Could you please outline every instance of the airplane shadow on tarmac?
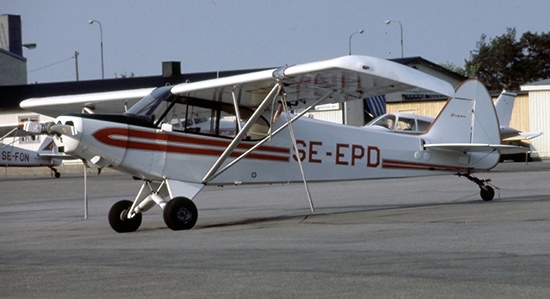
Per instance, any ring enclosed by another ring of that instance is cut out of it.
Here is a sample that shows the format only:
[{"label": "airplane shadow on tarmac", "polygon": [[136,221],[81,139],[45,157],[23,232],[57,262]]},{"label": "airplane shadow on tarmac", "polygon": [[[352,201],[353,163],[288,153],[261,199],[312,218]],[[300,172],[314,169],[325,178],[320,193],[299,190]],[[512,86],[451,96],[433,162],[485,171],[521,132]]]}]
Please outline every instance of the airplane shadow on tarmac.
[{"label": "airplane shadow on tarmac", "polygon": [[[438,215],[437,219],[430,218],[430,214],[425,211],[443,210],[448,209],[448,212],[442,212],[443,215],[452,212],[453,216],[450,216],[449,221],[456,222],[456,217],[462,215],[460,210],[464,210],[464,217],[469,216],[468,210],[472,208],[474,209],[485,208],[493,210],[497,205],[504,204],[510,204],[544,202],[550,202],[550,195],[529,195],[531,196],[513,197],[496,199],[490,202],[484,202],[478,199],[459,202],[425,203],[409,204],[379,205],[362,205],[320,208],[314,213],[295,215],[283,215],[264,217],[254,217],[218,223],[197,224],[192,230],[249,225],[295,220],[300,224],[329,224],[332,222],[352,224],[341,217],[349,215],[358,214],[364,214],[359,217],[349,217],[354,224],[365,224],[380,223],[380,217],[387,217],[391,218],[397,215],[406,217],[405,214],[414,215],[417,223],[419,218],[423,222],[442,222],[441,215]],[[139,228],[139,231],[146,231],[169,230],[166,227]],[[418,215],[423,213],[426,215]]]}]

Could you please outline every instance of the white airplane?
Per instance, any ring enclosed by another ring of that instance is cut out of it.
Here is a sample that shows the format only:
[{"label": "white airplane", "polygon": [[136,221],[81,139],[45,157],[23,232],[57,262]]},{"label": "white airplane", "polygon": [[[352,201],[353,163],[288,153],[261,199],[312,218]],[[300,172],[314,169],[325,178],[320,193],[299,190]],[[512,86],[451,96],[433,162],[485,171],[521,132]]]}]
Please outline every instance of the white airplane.
[{"label": "white airplane", "polygon": [[[118,232],[136,231],[141,224],[142,214],[156,205],[163,209],[163,217],[167,226],[174,230],[190,229],[195,225],[198,216],[196,207],[192,200],[206,184],[229,184],[343,180],[421,176],[453,173],[466,177],[478,185],[483,200],[492,200],[495,191],[486,180],[478,179],[470,174],[492,169],[499,161],[500,153],[517,147],[500,144],[500,131],[493,103],[485,87],[477,80],[466,81],[455,91],[449,83],[408,67],[378,58],[352,55],[323,61],[303,64],[223,78],[157,88],[122,115],[80,114],[73,113],[59,116],[51,125],[29,124],[27,129],[36,133],[57,134],[65,153],[83,159],[91,166],[101,168],[110,167],[144,181],[134,201],[119,201],[112,206],[108,216],[111,227]],[[426,89],[451,98],[426,133],[420,135],[398,134],[362,127],[354,127],[321,121],[301,116],[320,103],[351,101],[414,88]],[[20,106],[41,113],[41,109],[51,109],[47,98],[42,106],[38,100],[23,101]],[[289,106],[305,109],[298,115],[289,114]],[[306,183],[306,190],[312,212],[314,208]],[[224,130],[232,122],[232,131]]]},{"label": "white airplane", "polygon": [[6,143],[0,143],[0,165],[10,167],[49,167],[54,174],[55,178],[59,178],[61,175],[55,167],[61,165],[62,159],[66,157],[58,152],[57,146],[51,136],[47,136],[42,143],[37,151],[27,149],[16,146],[12,143],[4,144]]},{"label": "white airplane", "polygon": [[[423,134],[428,128],[435,118],[410,113],[399,112],[395,113],[389,113],[381,115],[365,125],[373,129],[413,134]],[[505,91],[499,95],[495,104],[496,113],[499,121],[502,141],[506,142],[528,140],[542,135],[542,132],[530,132],[524,133],[516,129],[509,127],[516,94]]]}]

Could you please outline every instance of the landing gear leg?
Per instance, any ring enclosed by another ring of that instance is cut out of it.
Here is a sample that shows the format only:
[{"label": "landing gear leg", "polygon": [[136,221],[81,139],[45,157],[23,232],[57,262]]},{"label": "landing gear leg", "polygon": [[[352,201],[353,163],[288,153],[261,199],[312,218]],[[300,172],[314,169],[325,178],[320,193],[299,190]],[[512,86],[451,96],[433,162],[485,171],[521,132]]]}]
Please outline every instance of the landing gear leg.
[{"label": "landing gear leg", "polygon": [[54,174],[55,178],[60,178],[61,174],[57,171],[57,169],[53,167],[49,167]]},{"label": "landing gear leg", "polygon": [[[142,218],[142,214],[157,205],[163,210],[164,221],[169,228],[173,230],[186,230],[190,229],[196,224],[198,217],[197,208],[191,199],[205,186],[203,185],[177,181],[167,179],[162,181],[144,181],[140,190],[133,201],[124,200],[118,202],[113,205],[109,213],[109,222],[114,231],[121,233],[136,231],[141,224]],[[168,201],[165,199],[170,198],[171,194],[183,194],[190,197],[177,196]]]},{"label": "landing gear leg", "polygon": [[479,186],[480,190],[480,194],[481,198],[485,201],[489,201],[493,200],[495,193],[495,192],[494,188],[488,183],[492,180],[488,179],[480,179],[467,173],[465,174],[458,173],[458,177],[463,176],[475,183]]}]

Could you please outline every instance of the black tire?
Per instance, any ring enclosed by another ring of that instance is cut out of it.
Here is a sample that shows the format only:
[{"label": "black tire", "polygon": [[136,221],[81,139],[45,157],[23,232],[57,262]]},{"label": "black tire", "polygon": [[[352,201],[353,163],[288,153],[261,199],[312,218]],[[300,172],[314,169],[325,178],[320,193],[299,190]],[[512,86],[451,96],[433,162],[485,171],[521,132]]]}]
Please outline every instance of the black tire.
[{"label": "black tire", "polygon": [[54,176],[56,177],[54,178],[60,178],[61,174],[59,172],[55,172]]},{"label": "black tire", "polygon": [[494,197],[494,189],[490,186],[486,185],[488,186],[484,186],[480,187],[480,194],[481,198],[485,201],[491,201]]},{"label": "black tire", "polygon": [[195,205],[190,199],[183,197],[175,197],[168,202],[164,208],[163,214],[164,220],[168,228],[175,230],[187,230],[192,228],[195,224],[197,220],[198,216],[197,209]]},{"label": "black tire", "polygon": [[133,218],[129,219],[126,216],[133,203],[127,200],[123,200],[116,203],[112,206],[110,210],[108,215],[109,223],[113,230],[120,233],[133,232],[137,230],[141,224],[142,220],[142,214],[140,213],[136,214]]}]

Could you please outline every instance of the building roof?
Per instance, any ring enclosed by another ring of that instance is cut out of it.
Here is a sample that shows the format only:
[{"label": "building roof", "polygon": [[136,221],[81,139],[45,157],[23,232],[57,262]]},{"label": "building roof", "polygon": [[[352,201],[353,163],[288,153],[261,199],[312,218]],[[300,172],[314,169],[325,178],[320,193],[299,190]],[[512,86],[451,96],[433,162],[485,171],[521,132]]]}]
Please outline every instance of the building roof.
[{"label": "building roof", "polygon": [[548,79],[546,79],[534,82],[528,83],[524,85],[521,85],[520,87],[522,91],[535,91],[540,90],[538,91],[546,90],[550,90],[550,78]]},{"label": "building roof", "polygon": [[388,60],[402,64],[408,66],[413,66],[416,64],[422,65],[424,66],[445,74],[456,79],[461,82],[469,78],[457,73],[452,71],[446,68],[434,63],[427,60],[419,56],[409,57],[392,59],[388,59]]},{"label": "building roof", "polygon": [[5,50],[1,48],[0,49],[0,55],[5,55],[10,56],[17,59],[22,61],[25,62],[27,61],[27,58],[24,57],[12,52]]}]

